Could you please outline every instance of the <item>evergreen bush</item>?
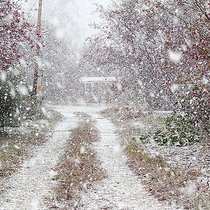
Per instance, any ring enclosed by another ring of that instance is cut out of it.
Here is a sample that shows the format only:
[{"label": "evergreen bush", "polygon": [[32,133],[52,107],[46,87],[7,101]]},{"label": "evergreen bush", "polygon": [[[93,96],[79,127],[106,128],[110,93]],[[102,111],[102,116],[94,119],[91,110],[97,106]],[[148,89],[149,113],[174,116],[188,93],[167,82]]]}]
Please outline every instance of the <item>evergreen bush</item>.
[{"label": "evergreen bush", "polygon": [[204,141],[208,139],[209,131],[209,104],[208,106],[209,93],[206,85],[199,85],[195,84],[197,85],[192,85],[190,89],[180,96],[179,104],[179,108],[170,115],[172,116],[167,117],[165,121],[165,129],[159,129],[152,133],[145,134],[139,137],[139,141],[146,142],[151,138],[160,145],[170,145],[183,146],[190,145],[197,142]]},{"label": "evergreen bush", "polygon": [[21,121],[27,118],[31,115],[31,109],[32,105],[34,102],[29,94],[30,92],[25,81],[25,77],[24,74],[16,71],[12,71],[8,70],[8,71],[1,73],[0,82],[0,127],[4,132],[5,127],[12,126],[12,127],[17,126],[19,125]]}]

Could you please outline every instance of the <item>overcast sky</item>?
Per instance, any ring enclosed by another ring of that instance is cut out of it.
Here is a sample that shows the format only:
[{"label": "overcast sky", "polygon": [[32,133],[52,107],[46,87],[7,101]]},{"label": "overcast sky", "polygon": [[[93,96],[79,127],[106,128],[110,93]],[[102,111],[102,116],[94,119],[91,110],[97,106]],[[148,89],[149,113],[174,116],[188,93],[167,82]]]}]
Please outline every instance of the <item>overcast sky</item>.
[{"label": "overcast sky", "polygon": [[[57,38],[61,38],[65,37],[70,40],[71,40],[72,44],[76,46],[81,47],[87,37],[94,33],[95,31],[89,27],[89,24],[93,22],[99,22],[99,18],[98,18],[97,14],[93,13],[96,7],[95,3],[102,5],[106,8],[113,0],[43,0],[43,21],[49,23],[57,28],[57,32],[56,34]],[[36,19],[37,9],[38,0],[28,0],[25,6],[25,9],[32,19]]]}]

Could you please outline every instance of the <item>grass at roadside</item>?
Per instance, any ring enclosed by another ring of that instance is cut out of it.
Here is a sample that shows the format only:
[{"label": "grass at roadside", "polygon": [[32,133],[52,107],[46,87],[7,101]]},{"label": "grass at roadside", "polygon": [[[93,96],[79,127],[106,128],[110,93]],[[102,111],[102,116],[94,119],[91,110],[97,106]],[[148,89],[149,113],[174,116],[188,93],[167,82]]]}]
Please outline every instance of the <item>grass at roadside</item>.
[{"label": "grass at roadside", "polygon": [[65,208],[69,207],[74,207],[75,203],[80,199],[74,197],[79,191],[88,189],[93,183],[102,179],[105,177],[105,173],[100,167],[100,162],[96,158],[95,154],[92,148],[91,149],[91,144],[99,140],[98,131],[94,127],[93,123],[87,115],[80,113],[79,112],[80,122],[76,128],[72,130],[72,133],[67,146],[66,151],[62,158],[57,167],[58,174],[55,178],[58,182],[55,190],[56,192],[56,198],[55,198],[58,203],[65,203]]},{"label": "grass at roadside", "polygon": [[21,162],[30,155],[28,151],[34,146],[37,146],[42,144],[47,141],[48,137],[46,136],[48,135],[50,130],[52,130],[55,125],[58,121],[62,119],[61,115],[58,113],[54,111],[48,111],[48,114],[50,114],[50,118],[49,118],[44,119],[49,123],[45,124],[40,125],[40,129],[34,127],[26,128],[28,132],[22,132],[17,130],[17,132],[8,134],[0,135],[0,177],[4,177],[13,173],[18,169]]},{"label": "grass at roadside", "polygon": [[130,168],[134,171],[136,175],[140,175],[143,179],[142,181],[147,188],[158,200],[163,201],[167,201],[170,203],[175,203],[182,206],[186,209],[208,209],[209,205],[210,205],[208,195],[208,188],[200,185],[195,184],[197,177],[201,176],[200,172],[192,168],[188,168],[188,170],[184,170],[179,167],[172,167],[165,161],[161,155],[154,156],[152,157],[146,153],[145,153],[143,148],[138,144],[129,142],[131,143],[126,147],[126,152],[129,158],[128,165],[129,163]]},{"label": "grass at roadside", "polygon": [[[164,126],[165,118],[166,115],[167,117],[167,113],[164,117],[162,116],[157,114],[153,114],[155,113],[151,111],[149,112],[144,112],[141,108],[133,107],[135,108],[123,107],[118,108],[116,107],[111,107],[107,109],[102,111],[101,114],[105,117],[110,119],[117,126],[122,128],[125,132],[129,132],[129,134],[133,134],[131,133],[134,132],[134,134],[142,134],[142,132],[147,132],[151,131],[155,128]],[[141,126],[140,124],[139,126],[134,124],[137,123],[141,122]],[[133,124],[134,125],[130,126],[132,122]]]},{"label": "grass at roadside", "polygon": [[[141,112],[139,107],[138,116],[130,107],[130,112],[134,112],[134,114],[125,112],[123,108],[118,108],[110,108],[102,112],[104,116],[109,118],[117,127],[123,143],[126,147],[126,151],[128,158],[128,164],[131,169],[141,180],[147,190],[158,199],[161,201],[166,201],[170,203],[175,203],[187,209],[209,209],[210,204],[209,201],[209,185],[202,181],[207,178],[203,173],[201,167],[205,167],[207,160],[201,163],[202,159],[199,159],[195,152],[200,154],[199,146],[194,148],[187,147],[188,152],[184,152],[179,148],[172,148],[168,147],[164,149],[157,145],[149,145],[140,141],[136,141],[133,137],[137,137],[147,132],[152,131],[163,126],[164,126],[164,116],[161,114],[157,114],[150,112]],[[172,159],[175,160],[171,163],[176,163],[176,165],[169,163]],[[189,164],[194,159],[195,164]],[[202,149],[208,149],[205,145]],[[162,154],[165,151],[168,155]],[[183,163],[188,167],[183,167]],[[170,153],[172,156],[168,159]],[[200,167],[194,167],[196,164]],[[173,154],[176,154],[173,158]]]}]

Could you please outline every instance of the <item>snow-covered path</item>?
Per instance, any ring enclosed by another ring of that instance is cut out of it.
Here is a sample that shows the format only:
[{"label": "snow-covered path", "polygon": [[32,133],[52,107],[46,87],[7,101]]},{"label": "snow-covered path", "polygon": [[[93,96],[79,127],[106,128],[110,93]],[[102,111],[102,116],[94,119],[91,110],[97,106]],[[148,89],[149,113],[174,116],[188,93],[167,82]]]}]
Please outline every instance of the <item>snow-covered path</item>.
[{"label": "snow-covered path", "polygon": [[107,172],[108,177],[100,182],[91,189],[86,192],[81,194],[80,209],[88,210],[107,209],[114,209],[118,210],[122,209],[137,210],[143,210],[174,209],[171,207],[167,207],[162,204],[148,194],[143,188],[139,180],[128,167],[126,163],[127,160],[122,147],[119,139],[115,131],[115,127],[109,120],[105,119],[99,114],[95,113],[96,114],[92,114],[93,119],[96,120],[96,127],[99,131],[101,137],[101,141],[94,143],[94,148],[102,164],[102,168]]},{"label": "snow-covered path", "polygon": [[74,113],[77,112],[83,112],[91,116],[96,123],[96,127],[99,131],[101,137],[100,141],[96,142],[93,146],[102,164],[102,168],[107,172],[107,178],[102,180],[87,191],[80,193],[81,197],[79,209],[89,210],[112,209],[146,210],[171,209],[164,206],[148,194],[143,188],[137,177],[131,172],[126,163],[127,160],[119,139],[115,131],[114,125],[108,120],[102,117],[99,113],[104,107],[82,106],[77,107],[69,106],[63,107],[62,106],[54,108],[65,116],[64,121],[58,124],[53,135],[43,146],[35,148],[32,153],[32,158],[24,162],[20,171],[12,176],[5,184],[5,192],[0,199],[0,210],[13,210],[48,209],[44,203],[46,197],[50,197],[53,193],[51,190],[55,183],[51,178],[56,174],[53,170],[57,163],[60,156],[63,154],[65,146],[70,134],[70,129],[76,127],[77,123],[77,119]]},{"label": "snow-covered path", "polygon": [[56,109],[63,114],[65,118],[62,122],[57,125],[54,131],[53,135],[43,146],[35,148],[32,152],[32,157],[24,162],[19,172],[13,175],[10,179],[3,183],[4,189],[4,193],[0,199],[0,210],[18,210],[43,209],[47,209],[44,204],[44,198],[50,193],[50,189],[54,184],[52,179],[55,174],[53,169],[56,165],[59,158],[63,153],[66,143],[69,138],[70,132],[69,130],[73,128],[77,125],[77,120],[73,113],[71,109],[63,107],[59,107]]}]

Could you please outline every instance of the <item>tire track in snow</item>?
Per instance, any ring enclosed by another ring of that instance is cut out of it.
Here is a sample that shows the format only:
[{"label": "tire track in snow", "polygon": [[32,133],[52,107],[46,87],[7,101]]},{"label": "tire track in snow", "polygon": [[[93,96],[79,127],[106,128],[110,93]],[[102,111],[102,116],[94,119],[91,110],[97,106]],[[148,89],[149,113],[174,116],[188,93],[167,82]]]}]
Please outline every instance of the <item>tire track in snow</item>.
[{"label": "tire track in snow", "polygon": [[57,125],[53,137],[48,140],[44,145],[33,150],[32,157],[24,162],[19,172],[15,174],[6,182],[4,182],[5,188],[4,193],[0,199],[0,210],[13,210],[50,209],[45,206],[44,198],[53,196],[52,187],[57,183],[51,179],[56,173],[52,170],[56,165],[59,158],[64,153],[65,144],[67,141],[70,134],[69,130],[76,127],[77,123],[77,120],[73,113],[76,112],[84,112],[93,117],[93,120],[96,120],[96,127],[99,131],[101,136],[101,140],[93,145],[99,159],[102,163],[102,167],[106,170],[108,177],[97,184],[86,192],[81,192],[81,197],[80,204],[82,207],[75,209],[93,210],[108,209],[151,210],[168,209],[172,210],[172,207],[165,207],[145,191],[137,178],[128,167],[126,163],[127,159],[120,144],[120,140],[116,134],[114,125],[109,121],[97,113],[105,107],[90,107],[85,106],[81,107],[56,107],[56,110],[60,112],[65,116],[65,120]]},{"label": "tire track in snow", "polygon": [[96,113],[91,115],[95,121],[96,119],[96,128],[100,131],[101,140],[95,143],[94,144],[94,148],[97,154],[98,159],[102,162],[102,168],[107,172],[108,178],[101,181],[85,192],[80,193],[81,201],[80,199],[79,205],[80,207],[75,209],[93,210],[94,209],[114,209],[121,210],[119,209],[140,210],[160,210],[169,209],[171,210],[176,208],[164,206],[164,204],[160,203],[145,190],[138,179],[126,164],[127,160],[126,156],[123,151],[120,141],[115,131],[114,125],[108,120]]},{"label": "tire track in snow", "polygon": [[0,210],[17,210],[46,209],[50,209],[45,206],[44,201],[45,197],[50,195],[54,192],[49,192],[56,182],[51,179],[54,177],[55,173],[52,169],[55,167],[60,156],[63,154],[66,142],[69,138],[70,132],[69,130],[76,127],[77,123],[77,119],[74,115],[72,110],[68,107],[57,107],[56,110],[60,112],[64,115],[65,119],[56,126],[52,137],[43,145],[34,149],[32,152],[32,158],[24,161],[20,170],[15,174],[8,180],[3,182],[4,189],[4,193],[0,199]]}]

